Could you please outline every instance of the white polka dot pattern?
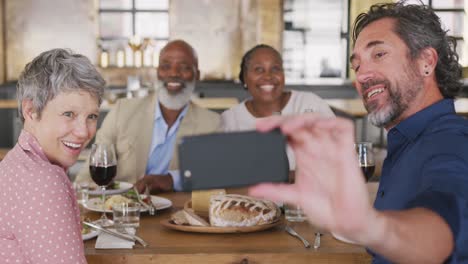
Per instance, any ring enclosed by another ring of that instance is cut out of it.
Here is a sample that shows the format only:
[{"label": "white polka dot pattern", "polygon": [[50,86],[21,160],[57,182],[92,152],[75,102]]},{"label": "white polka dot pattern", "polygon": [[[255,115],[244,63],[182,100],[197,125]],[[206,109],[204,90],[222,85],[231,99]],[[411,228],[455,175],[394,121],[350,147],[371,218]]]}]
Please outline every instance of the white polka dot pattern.
[{"label": "white polka dot pattern", "polygon": [[2,263],[86,263],[81,233],[79,210],[71,184],[63,168],[50,163],[35,138],[23,129],[16,145],[0,163],[0,209],[0,259]]}]

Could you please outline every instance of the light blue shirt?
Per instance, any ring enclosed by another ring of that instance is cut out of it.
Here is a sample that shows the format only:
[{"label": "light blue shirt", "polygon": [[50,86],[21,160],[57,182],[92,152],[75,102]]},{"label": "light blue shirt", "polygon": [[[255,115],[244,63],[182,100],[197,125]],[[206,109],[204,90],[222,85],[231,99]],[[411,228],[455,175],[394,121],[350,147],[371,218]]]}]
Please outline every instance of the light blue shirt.
[{"label": "light blue shirt", "polygon": [[168,125],[165,120],[162,114],[159,102],[155,106],[155,114],[152,141],[146,171],[146,175],[170,174],[173,180],[173,186],[174,190],[179,191],[182,189],[182,184],[180,178],[179,170],[169,171],[169,166],[173,155],[177,132],[181,122],[188,110],[188,106],[187,104],[179,115],[175,123],[168,129]]}]

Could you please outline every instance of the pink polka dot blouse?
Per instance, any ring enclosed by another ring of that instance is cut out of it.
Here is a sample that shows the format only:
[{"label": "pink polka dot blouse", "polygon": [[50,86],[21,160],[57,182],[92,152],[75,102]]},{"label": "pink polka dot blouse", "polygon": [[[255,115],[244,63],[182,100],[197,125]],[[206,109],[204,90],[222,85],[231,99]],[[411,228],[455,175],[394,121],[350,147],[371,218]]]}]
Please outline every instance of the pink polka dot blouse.
[{"label": "pink polka dot blouse", "polygon": [[36,139],[29,133],[23,130],[16,145],[0,163],[0,263],[86,263],[81,233],[80,213],[72,186],[63,168],[50,163]]}]

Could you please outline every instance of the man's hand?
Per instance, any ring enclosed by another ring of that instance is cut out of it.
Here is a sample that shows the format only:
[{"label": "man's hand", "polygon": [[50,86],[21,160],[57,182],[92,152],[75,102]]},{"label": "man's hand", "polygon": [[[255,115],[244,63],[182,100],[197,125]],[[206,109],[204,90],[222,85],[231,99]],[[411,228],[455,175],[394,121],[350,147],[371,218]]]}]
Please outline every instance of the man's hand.
[{"label": "man's hand", "polygon": [[368,235],[369,223],[377,218],[377,213],[372,207],[369,201],[368,193],[362,173],[359,168],[354,147],[354,127],[350,121],[336,118],[325,118],[313,113],[299,116],[274,117],[257,121],[257,130],[266,131],[279,127],[286,136],[295,154],[297,166],[295,173],[296,180],[294,185],[278,184],[263,184],[249,189],[251,195],[264,197],[269,199],[301,205],[312,224],[347,239],[357,242],[363,242],[369,239]]},{"label": "man's hand", "polygon": [[139,193],[145,192],[144,191],[147,185],[151,193],[156,193],[173,191],[173,180],[171,176],[172,175],[167,174],[165,175],[146,175],[135,184],[135,186],[137,189]]}]

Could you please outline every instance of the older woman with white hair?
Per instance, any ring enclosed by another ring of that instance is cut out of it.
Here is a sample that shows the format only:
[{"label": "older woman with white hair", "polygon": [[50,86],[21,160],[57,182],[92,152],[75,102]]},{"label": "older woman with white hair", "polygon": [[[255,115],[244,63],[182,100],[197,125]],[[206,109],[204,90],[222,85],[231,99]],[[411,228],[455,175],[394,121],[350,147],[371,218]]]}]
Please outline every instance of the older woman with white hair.
[{"label": "older woman with white hair", "polygon": [[80,153],[94,136],[105,82],[90,61],[84,56],[62,49],[54,49],[42,53],[26,66],[19,78],[17,86],[17,95],[19,106],[19,114],[24,126],[17,143],[0,164],[0,224],[0,256],[3,263],[86,263],[81,235],[80,213],[72,186],[66,173],[67,169],[76,162]]}]

